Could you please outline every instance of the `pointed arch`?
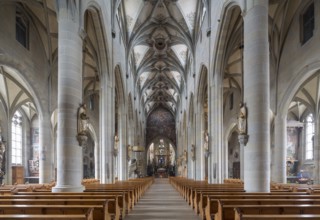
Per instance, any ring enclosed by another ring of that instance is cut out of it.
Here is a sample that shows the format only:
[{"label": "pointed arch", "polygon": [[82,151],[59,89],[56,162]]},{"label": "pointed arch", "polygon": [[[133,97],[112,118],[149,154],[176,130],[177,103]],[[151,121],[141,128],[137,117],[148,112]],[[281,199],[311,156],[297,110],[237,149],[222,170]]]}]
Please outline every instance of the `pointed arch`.
[{"label": "pointed arch", "polygon": [[107,25],[103,22],[105,21],[104,17],[109,17],[106,15],[104,15],[103,11],[100,6],[98,2],[94,1],[89,1],[85,8],[84,13],[82,17],[84,17],[85,13],[89,12],[92,17],[94,25],[95,25],[95,33],[98,46],[99,45],[97,49],[98,61],[98,70],[99,78],[103,78],[102,74],[107,73],[107,77],[108,77],[110,81],[110,75],[108,70],[110,62],[110,57],[108,45],[108,39],[105,27],[107,27]]},{"label": "pointed arch", "polygon": [[200,75],[199,80],[197,86],[197,103],[202,103],[204,100],[206,96],[208,96],[209,95],[205,93],[208,91],[208,70],[206,66],[204,65],[202,65],[200,71]]},{"label": "pointed arch", "polygon": [[[307,65],[303,68],[297,73],[297,77],[294,78],[284,93],[283,97],[279,100],[279,104],[277,108],[277,114],[279,114],[282,116],[286,116],[291,102],[298,91],[304,84],[305,83],[314,76],[318,75],[320,72],[320,62],[316,62],[308,65]],[[318,108],[317,111],[319,111]]]},{"label": "pointed arch", "polygon": [[233,1],[232,1],[223,7],[222,12],[220,17],[224,19],[221,20],[219,24],[218,31],[219,35],[216,37],[216,41],[214,47],[217,48],[214,54],[212,62],[213,64],[213,73],[220,74],[220,77],[223,77],[224,72],[223,69],[225,65],[226,60],[225,62],[226,51],[227,53],[226,47],[228,43],[228,36],[230,28],[231,18],[233,14],[233,10],[238,8],[241,12],[240,4],[239,6],[237,2]]}]

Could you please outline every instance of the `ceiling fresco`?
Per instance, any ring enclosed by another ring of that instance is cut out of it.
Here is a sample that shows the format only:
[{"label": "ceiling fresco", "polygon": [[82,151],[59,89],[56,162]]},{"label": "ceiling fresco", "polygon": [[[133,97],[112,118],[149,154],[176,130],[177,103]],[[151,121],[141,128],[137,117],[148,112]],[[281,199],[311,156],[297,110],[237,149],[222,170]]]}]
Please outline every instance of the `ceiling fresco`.
[{"label": "ceiling fresco", "polygon": [[169,111],[165,108],[159,107],[150,114],[147,121],[147,125],[146,132],[147,130],[146,139],[147,146],[156,138],[161,137],[165,137],[171,140],[174,145],[176,145],[176,136],[175,123],[175,119],[171,112]]}]

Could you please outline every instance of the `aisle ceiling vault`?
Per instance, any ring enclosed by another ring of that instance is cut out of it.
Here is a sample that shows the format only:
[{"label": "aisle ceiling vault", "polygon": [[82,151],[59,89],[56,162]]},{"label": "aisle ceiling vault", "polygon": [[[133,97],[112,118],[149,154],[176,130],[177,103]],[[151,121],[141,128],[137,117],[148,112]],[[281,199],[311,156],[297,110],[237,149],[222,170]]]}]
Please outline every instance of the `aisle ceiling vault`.
[{"label": "aisle ceiling vault", "polygon": [[121,35],[126,43],[127,48],[127,57],[135,83],[136,91],[140,93],[141,103],[145,109],[147,115],[154,109],[161,106],[166,108],[175,115],[179,103],[181,99],[180,95],[186,79],[187,72],[191,69],[188,65],[194,57],[194,46],[200,32],[200,27],[206,11],[204,1],[188,0],[118,0],[116,4],[118,9],[116,16],[120,24]]},{"label": "aisle ceiling vault", "polygon": [[34,104],[32,96],[25,81],[20,77],[18,72],[11,68],[6,66],[0,65],[0,103],[4,108],[4,110],[7,114],[12,113],[19,107],[23,110],[25,117],[26,115],[30,121],[34,115],[37,114],[37,111]]}]

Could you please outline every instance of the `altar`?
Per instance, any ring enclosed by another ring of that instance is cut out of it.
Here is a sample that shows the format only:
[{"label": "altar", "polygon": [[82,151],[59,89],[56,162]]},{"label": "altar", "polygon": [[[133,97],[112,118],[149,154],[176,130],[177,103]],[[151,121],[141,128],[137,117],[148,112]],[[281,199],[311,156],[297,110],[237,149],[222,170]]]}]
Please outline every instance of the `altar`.
[{"label": "altar", "polygon": [[168,175],[173,176],[174,174],[175,156],[175,152],[174,148],[171,143],[167,143],[169,142],[162,140],[164,139],[159,139],[157,143],[157,144],[152,143],[150,146],[148,150],[147,157],[148,171],[148,175],[153,175],[156,177],[164,178],[170,176]]},{"label": "altar", "polygon": [[157,171],[157,177],[164,178],[168,177],[167,170],[166,168],[158,168]]}]

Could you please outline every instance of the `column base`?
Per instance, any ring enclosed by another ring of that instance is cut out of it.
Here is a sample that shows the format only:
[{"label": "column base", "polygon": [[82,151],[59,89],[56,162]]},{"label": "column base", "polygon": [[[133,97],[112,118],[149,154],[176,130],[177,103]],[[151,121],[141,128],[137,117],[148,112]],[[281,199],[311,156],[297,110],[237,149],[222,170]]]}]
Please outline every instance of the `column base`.
[{"label": "column base", "polygon": [[52,192],[83,192],[85,190],[85,186],[82,185],[78,186],[66,185],[62,185],[64,186],[56,186],[52,188]]}]

